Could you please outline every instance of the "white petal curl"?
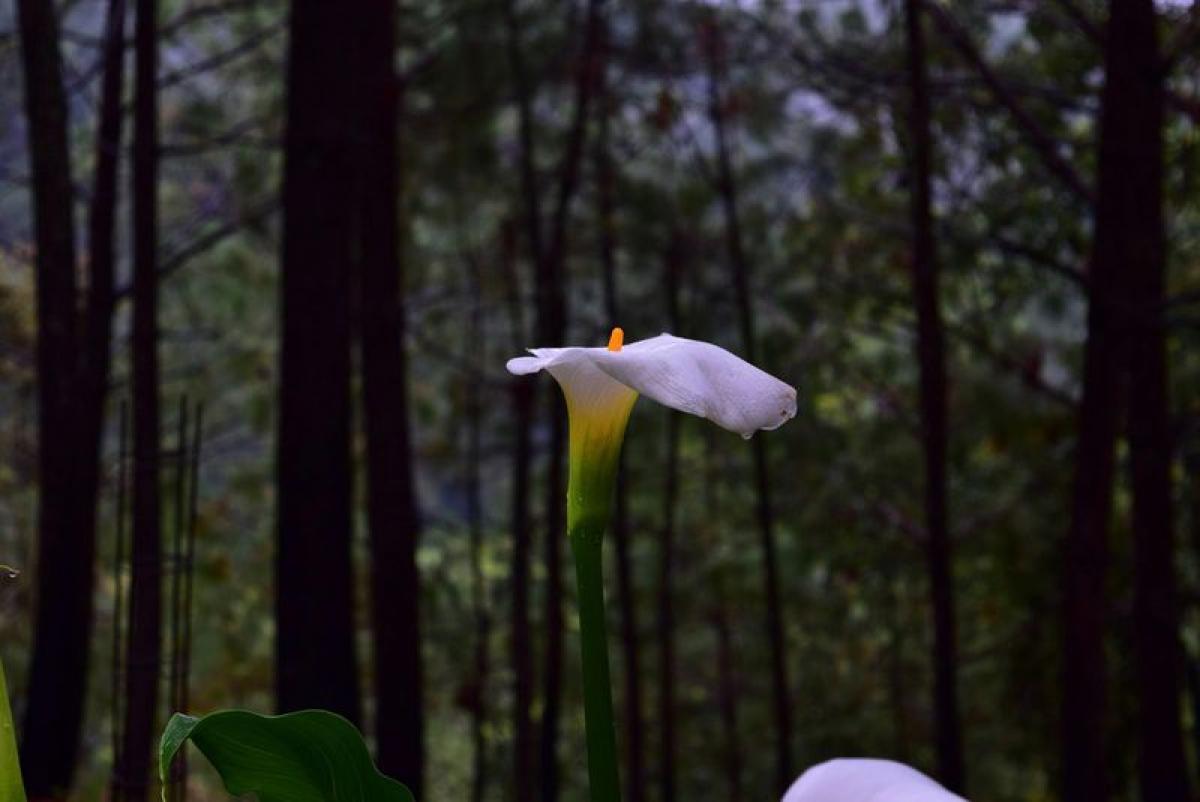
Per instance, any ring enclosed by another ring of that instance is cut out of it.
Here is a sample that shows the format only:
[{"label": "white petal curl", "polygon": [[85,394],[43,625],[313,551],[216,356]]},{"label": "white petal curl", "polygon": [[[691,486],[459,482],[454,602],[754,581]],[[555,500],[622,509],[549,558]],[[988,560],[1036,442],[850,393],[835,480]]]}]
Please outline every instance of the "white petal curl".
[{"label": "white petal curl", "polygon": [[617,391],[605,379],[632,389],[666,406],[711,420],[724,428],[749,438],[755,431],[777,428],[796,414],[796,392],[794,388],[718,346],[704,342],[663,334],[657,337],[629,344],[619,351],[611,351],[606,348],[550,348],[530,349],[533,356],[511,359],[507,365],[509,372],[520,375],[547,369],[567,390],[568,395],[580,399],[594,395],[605,397]]},{"label": "white petal curl", "polygon": [[907,765],[889,760],[858,758],[840,758],[821,763],[807,770],[789,789],[783,798],[783,802],[966,802],[963,798],[949,792],[933,780]]}]

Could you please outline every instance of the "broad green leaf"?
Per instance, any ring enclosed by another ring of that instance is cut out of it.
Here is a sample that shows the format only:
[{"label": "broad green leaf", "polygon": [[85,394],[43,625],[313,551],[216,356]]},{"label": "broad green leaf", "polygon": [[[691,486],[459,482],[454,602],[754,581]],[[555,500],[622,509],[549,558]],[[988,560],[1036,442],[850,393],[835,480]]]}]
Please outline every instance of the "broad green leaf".
[{"label": "broad green leaf", "polygon": [[166,782],[172,760],[188,739],[206,756],[223,779],[226,788],[232,795],[255,794],[260,802],[415,802],[408,788],[378,772],[357,729],[345,719],[333,713],[317,710],[303,711],[277,716],[265,716],[245,711],[220,711],[198,718],[177,713],[170,719],[160,741],[160,771],[166,800]]},{"label": "broad green leaf", "polygon": [[0,802],[25,802],[25,797],[17,750],[14,727],[8,698],[3,665],[0,663]]}]

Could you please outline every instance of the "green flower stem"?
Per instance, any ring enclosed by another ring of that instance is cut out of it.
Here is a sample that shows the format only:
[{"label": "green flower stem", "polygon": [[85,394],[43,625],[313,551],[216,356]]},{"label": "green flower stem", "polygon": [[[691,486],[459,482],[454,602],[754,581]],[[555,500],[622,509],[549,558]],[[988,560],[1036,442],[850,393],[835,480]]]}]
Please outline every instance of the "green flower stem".
[{"label": "green flower stem", "polygon": [[26,798],[23,787],[12,717],[7,694],[3,665],[0,663],[0,802],[25,802]]},{"label": "green flower stem", "polygon": [[588,766],[591,802],[620,802],[620,793],[614,709],[611,691],[602,561],[604,526],[593,521],[582,521],[571,529],[569,537],[576,567]]}]

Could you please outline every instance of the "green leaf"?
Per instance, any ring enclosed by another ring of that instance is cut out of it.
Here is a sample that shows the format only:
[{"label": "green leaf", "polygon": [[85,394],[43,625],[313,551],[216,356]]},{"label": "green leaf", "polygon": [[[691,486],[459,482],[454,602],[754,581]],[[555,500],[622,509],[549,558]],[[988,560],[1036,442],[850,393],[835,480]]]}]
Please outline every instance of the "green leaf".
[{"label": "green leaf", "polygon": [[377,772],[358,730],[351,723],[336,714],[318,710],[303,711],[277,716],[264,716],[243,710],[220,711],[198,718],[177,713],[170,719],[161,739],[159,768],[165,802],[169,768],[178,751],[188,739],[207,757],[223,779],[226,788],[232,795],[256,794],[259,802],[414,802],[411,792],[403,785]]},{"label": "green leaf", "polygon": [[0,802],[26,802],[19,762],[11,710],[9,704],[3,665],[0,663]]}]

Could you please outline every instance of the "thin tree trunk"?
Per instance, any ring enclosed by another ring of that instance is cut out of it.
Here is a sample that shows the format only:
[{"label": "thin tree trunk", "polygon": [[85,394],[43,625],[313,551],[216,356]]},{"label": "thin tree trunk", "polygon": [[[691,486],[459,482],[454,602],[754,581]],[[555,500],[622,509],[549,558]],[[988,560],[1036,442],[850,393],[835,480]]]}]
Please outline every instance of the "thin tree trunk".
[{"label": "thin tree trunk", "polygon": [[354,162],[345,127],[354,114],[352,90],[359,78],[346,54],[360,47],[354,18],[338,6],[316,0],[295,0],[291,8],[283,191],[282,326],[279,423],[277,460],[278,522],[276,565],[276,701],[279,711],[326,708],[357,722],[360,711],[353,602],[350,437],[350,287]]},{"label": "thin tree trunk", "polygon": [[929,93],[920,0],[905,0],[905,16],[910,99],[909,115],[911,160],[910,222],[913,240],[912,251],[913,296],[917,315],[916,356],[919,364],[921,425],[925,467],[924,501],[927,537],[926,552],[933,615],[934,715],[939,780],[949,789],[964,795],[966,782],[957,694],[957,644],[953,586],[952,547],[947,516],[947,446],[948,436],[945,344],[938,289],[938,269],[931,203],[932,137]]},{"label": "thin tree trunk", "polygon": [[156,736],[162,642],[162,555],[159,468],[160,427],[157,310],[157,73],[156,0],[137,0],[135,30],[135,93],[133,131],[133,322],[132,345],[133,385],[132,399],[133,465],[130,631],[126,664],[126,720],[124,728],[123,779],[129,800],[144,801],[151,787],[151,750]]},{"label": "thin tree trunk", "polygon": [[[678,462],[680,423],[679,413],[668,409],[661,534],[658,584],[657,637],[659,644],[659,720],[661,731],[659,777],[661,802],[674,802],[676,795],[676,712],[675,686],[676,678],[674,602],[674,577],[676,520],[675,513],[678,497]],[[675,231],[664,255],[664,277],[663,290],[668,324],[671,332],[680,332],[679,300],[679,275],[681,270],[682,248],[679,234]]]},{"label": "thin tree trunk", "polygon": [[405,783],[418,798],[423,797],[423,714],[419,608],[419,578],[416,563],[419,519],[414,488],[408,413],[407,370],[404,343],[403,288],[400,262],[398,122],[402,109],[394,67],[396,28],[395,4],[386,0],[371,0],[359,9],[357,50],[360,67],[354,79],[358,90],[359,191],[358,224],[361,296],[357,305],[362,314],[361,343],[366,438],[372,593],[372,621],[376,685],[376,725],[378,760],[381,770]]},{"label": "thin tree trunk", "polygon": [[113,249],[124,35],[124,3],[112,0],[107,10],[102,91],[98,112],[97,155],[89,217],[89,284],[82,333],[77,328],[71,177],[65,98],[63,92],[57,21],[52,3],[21,2],[19,10],[32,169],[37,265],[39,416],[40,423],[38,603],[24,734],[25,780],[32,799],[63,792],[71,785],[80,741],[92,619],[96,525],[102,431],[109,368],[113,283]]},{"label": "thin tree trunk", "polygon": [[484,570],[484,532],[481,463],[482,457],[482,424],[483,406],[480,393],[484,371],[481,344],[484,333],[482,323],[481,277],[479,265],[473,261],[471,281],[472,308],[467,336],[468,359],[472,365],[472,371],[466,378],[465,394],[466,398],[467,440],[465,474],[468,528],[470,544],[471,602],[475,628],[473,692],[471,696],[471,735],[472,745],[471,802],[483,802],[489,776],[488,746],[486,734],[490,706],[488,688],[491,658],[490,651],[491,620],[487,586]]},{"label": "thin tree trunk", "polygon": [[[1139,697],[1139,772],[1142,798],[1159,802],[1185,802],[1189,797],[1181,712],[1183,662],[1174,561],[1171,463],[1174,451],[1171,433],[1164,312],[1165,306],[1166,235],[1163,217],[1164,168],[1163,159],[1164,78],[1156,34],[1156,13],[1152,0],[1112,0],[1106,51],[1107,80],[1124,90],[1110,99],[1120,105],[1119,140],[1110,143],[1112,159],[1119,160],[1122,216],[1120,251],[1128,277],[1130,312],[1128,428],[1132,480],[1135,569],[1134,620]],[[1121,31],[1119,40],[1110,32]]]},{"label": "thin tree trunk", "polygon": [[[512,448],[510,524],[513,542],[510,572],[511,592],[510,634],[513,680],[513,787],[516,800],[533,799],[533,725],[531,714],[533,683],[533,662],[529,616],[529,589],[531,549],[529,510],[529,476],[532,453],[530,430],[533,412],[534,384],[516,377],[510,384],[514,426]],[[507,285],[510,289],[509,308],[515,350],[525,347],[526,335],[515,255],[516,248],[514,227],[509,223],[503,227],[500,249]]]},{"label": "thin tree trunk", "polygon": [[1139,125],[1128,114],[1142,87],[1125,47],[1106,48],[1099,137],[1098,187],[1089,288],[1089,307],[1070,525],[1064,546],[1063,577],[1062,773],[1064,802],[1105,802],[1109,792],[1109,757],[1104,738],[1107,726],[1105,636],[1107,627],[1106,576],[1109,559],[1109,523],[1112,503],[1116,440],[1120,416],[1126,328],[1123,315],[1124,291],[1122,276],[1127,261],[1140,259],[1125,233],[1127,219],[1136,219],[1142,214],[1135,205],[1147,202],[1126,192],[1128,182],[1137,183],[1143,167],[1127,158],[1131,130]]},{"label": "thin tree trunk", "polygon": [[[646,794],[645,741],[637,613],[630,553],[630,534],[628,507],[628,488],[625,477],[623,452],[618,470],[614,513],[611,526],[615,550],[617,581],[617,601],[620,614],[620,633],[623,663],[625,747],[625,764],[627,768],[626,795],[627,802],[643,802]],[[597,132],[593,157],[596,190],[599,254],[602,270],[605,310],[610,326],[621,325],[614,218],[616,172],[611,155],[609,138],[611,105],[607,82],[608,25],[602,21],[599,47],[603,55],[596,86]]]},{"label": "thin tree trunk", "polygon": [[726,598],[723,586],[718,593],[718,599],[712,615],[712,625],[717,645],[718,703],[724,736],[725,770],[728,802],[741,802],[744,797],[742,774],[742,751],[738,728],[737,691],[734,667],[735,662],[731,629],[729,624]]},{"label": "thin tree trunk", "polygon": [[32,799],[64,794],[73,778],[80,743],[92,614],[92,543],[71,525],[69,503],[74,492],[70,460],[69,367],[74,361],[75,297],[75,247],[69,151],[67,144],[67,112],[62,83],[57,21],[53,4],[32,0],[22,0],[17,5],[21,38],[28,140],[32,177],[37,280],[38,472],[38,602],[21,753],[26,789]]},{"label": "thin tree trunk", "polygon": [[[527,77],[514,1],[506,4],[508,49],[517,103],[520,147],[519,156],[526,234],[536,275],[537,332],[539,345],[561,345],[565,336],[567,316],[565,266],[569,212],[577,188],[586,141],[588,109],[595,82],[602,0],[590,0],[576,77],[572,115],[557,176],[556,197],[547,235],[543,227],[541,194],[536,169],[534,138],[533,93]],[[556,802],[559,790],[558,735],[561,703],[563,648],[562,577],[562,542],[565,531],[564,488],[564,468],[566,429],[565,413],[557,388],[549,386],[545,397],[550,423],[550,431],[546,489],[546,522],[545,561],[547,580],[544,611],[546,642],[543,658],[543,711],[539,744],[539,773],[541,781],[541,802]]]},{"label": "thin tree trunk", "polygon": [[[556,385],[549,385],[544,396],[550,421],[550,431],[546,486],[546,538],[544,542],[544,560],[547,580],[544,605],[543,622],[546,638],[543,656],[543,708],[539,746],[539,762],[542,802],[556,802],[558,798],[560,769],[558,755],[564,641],[562,603],[562,541],[565,535],[565,511],[561,509],[565,495],[563,472],[566,437],[565,411]],[[542,334],[538,341],[563,346],[563,329],[557,322],[538,327]],[[560,332],[556,337],[549,334],[551,330]]]},{"label": "thin tree trunk", "polygon": [[[739,693],[735,664],[733,636],[729,618],[729,602],[726,582],[718,567],[718,572],[714,578],[715,596],[711,610],[711,624],[716,643],[717,683],[717,705],[720,712],[723,739],[724,765],[728,802],[741,802],[744,798],[743,769],[743,752],[739,729],[738,697]],[[703,507],[707,521],[719,521],[717,468],[714,457],[714,430],[708,426],[705,430],[705,453],[703,471]]]},{"label": "thin tree trunk", "polygon": [[908,690],[904,668],[906,635],[902,613],[902,595],[900,591],[904,581],[894,578],[890,566],[884,569],[887,575],[890,600],[888,615],[888,646],[887,665],[889,704],[891,709],[893,730],[892,749],[896,759],[902,762],[910,762],[911,744],[908,710]]},{"label": "thin tree trunk", "polygon": [[[1193,558],[1200,558],[1200,450],[1183,455],[1184,475],[1189,488],[1190,545]],[[1192,714],[1191,728],[1189,733],[1193,752],[1200,755],[1200,659],[1185,653],[1186,678],[1190,699],[1190,710]],[[1193,782],[1200,782],[1200,776],[1193,776]],[[1200,773],[1200,766],[1196,766],[1196,771]]]},{"label": "thin tree trunk", "polygon": [[[533,792],[533,724],[530,719],[533,691],[532,646],[528,615],[531,541],[529,506],[529,480],[532,457],[531,429],[536,399],[533,381],[518,380],[513,384],[515,423],[513,503],[512,507],[514,542],[513,569],[513,638],[515,681],[515,742],[514,765],[517,799],[531,799]],[[537,288],[537,335],[540,343],[545,330],[543,297],[548,290],[543,281],[544,246],[540,192],[534,157],[532,96],[521,46],[515,0],[508,0],[505,7],[508,52],[518,111],[519,135],[519,163],[526,242],[534,269]],[[547,631],[546,659],[548,668],[554,654],[561,660],[561,609],[555,614],[549,607],[552,597],[555,604],[560,604],[561,569],[550,566],[551,549],[557,555],[559,533],[550,528],[547,550],[548,587],[547,592],[548,612],[552,615],[544,624]],[[556,728],[549,732],[542,729],[540,763],[546,764],[545,746],[552,735],[549,765],[542,765],[543,794],[546,782],[557,787]],[[558,719],[556,700],[543,708],[543,722]],[[547,678],[547,690],[558,687],[557,679]],[[561,450],[560,434],[551,444]],[[549,780],[545,779],[548,771],[554,776]]]},{"label": "thin tree trunk", "polygon": [[[766,628],[770,651],[773,714],[775,733],[775,792],[782,794],[792,782],[792,714],[787,665],[787,645],[784,631],[769,470],[765,438],[754,438],[752,442],[756,497],[756,514],[761,544],[766,598]],[[736,295],[738,317],[744,355],[747,360],[755,363],[757,353],[754,316],[750,288],[750,263],[745,251],[742,236],[737,186],[733,170],[721,98],[720,78],[723,58],[723,42],[715,21],[710,20],[705,32],[708,67],[709,113],[715,136],[717,153],[717,187],[725,223],[727,255]]]}]

